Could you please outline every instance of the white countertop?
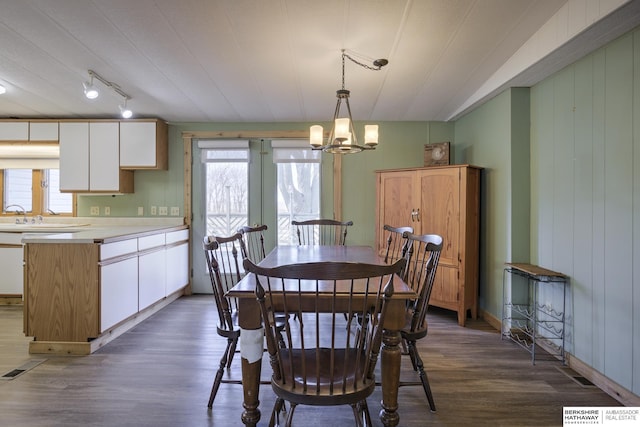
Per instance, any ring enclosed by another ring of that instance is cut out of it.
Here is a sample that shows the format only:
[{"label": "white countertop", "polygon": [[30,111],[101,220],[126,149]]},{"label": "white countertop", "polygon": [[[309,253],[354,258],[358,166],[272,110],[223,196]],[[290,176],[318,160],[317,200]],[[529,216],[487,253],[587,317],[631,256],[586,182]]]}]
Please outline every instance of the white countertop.
[{"label": "white countertop", "polygon": [[24,233],[22,236],[22,243],[26,244],[33,243],[99,243],[122,240],[148,234],[176,229],[186,228],[183,226],[155,225],[129,225],[93,226],[75,227],[73,232],[36,233]]},{"label": "white countertop", "polygon": [[182,218],[164,217],[151,218],[147,217],[45,217],[41,224],[32,224],[29,216],[27,224],[16,224],[14,216],[0,217],[0,244],[41,243],[90,243],[121,240],[147,234],[152,234],[173,229],[185,228]]}]

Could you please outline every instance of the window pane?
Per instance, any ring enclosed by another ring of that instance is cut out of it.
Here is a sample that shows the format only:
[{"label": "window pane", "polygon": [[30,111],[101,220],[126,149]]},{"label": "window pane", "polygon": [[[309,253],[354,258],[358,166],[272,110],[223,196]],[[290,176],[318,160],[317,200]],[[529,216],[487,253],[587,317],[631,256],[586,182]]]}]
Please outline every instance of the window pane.
[{"label": "window pane", "polygon": [[[32,209],[32,169],[6,169],[4,172],[4,195],[3,208],[12,205],[18,205],[29,213]],[[12,211],[15,210],[13,207],[8,210]]]},{"label": "window pane", "polygon": [[278,199],[277,203],[278,231],[278,245],[298,244],[297,238],[290,225],[292,220],[300,221],[310,219],[320,218],[320,163],[277,163],[277,175]]},{"label": "window pane", "polygon": [[71,213],[73,208],[73,198],[71,193],[60,193],[59,188],[60,181],[59,176],[59,169],[50,169],[45,171],[46,188],[45,193],[44,210],[49,213]]},{"label": "window pane", "polygon": [[247,224],[248,218],[248,163],[207,163],[206,168],[206,235],[214,235],[229,236],[235,233],[239,227]]}]

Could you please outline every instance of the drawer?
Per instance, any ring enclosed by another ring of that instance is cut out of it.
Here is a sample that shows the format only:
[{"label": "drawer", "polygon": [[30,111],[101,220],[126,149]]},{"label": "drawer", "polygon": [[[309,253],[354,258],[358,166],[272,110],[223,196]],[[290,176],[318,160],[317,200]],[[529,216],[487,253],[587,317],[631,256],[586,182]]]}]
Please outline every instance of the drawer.
[{"label": "drawer", "polygon": [[166,243],[167,245],[178,242],[188,240],[189,236],[189,230],[187,229],[166,233]]},{"label": "drawer", "polygon": [[165,245],[165,233],[161,233],[157,234],[138,238],[138,250],[141,251],[148,249]]},{"label": "drawer", "polygon": [[129,254],[136,253],[138,249],[138,239],[131,239],[123,241],[104,244],[100,245],[100,260],[102,261],[107,259],[125,255]]}]

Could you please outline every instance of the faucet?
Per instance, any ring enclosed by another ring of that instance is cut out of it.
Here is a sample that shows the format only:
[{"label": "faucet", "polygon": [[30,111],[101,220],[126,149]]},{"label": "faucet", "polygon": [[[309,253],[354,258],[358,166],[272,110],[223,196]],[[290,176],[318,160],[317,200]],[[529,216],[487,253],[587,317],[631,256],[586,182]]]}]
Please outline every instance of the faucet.
[{"label": "faucet", "polygon": [[[21,213],[23,216],[23,221],[21,221],[25,224],[29,222],[28,221],[26,215],[26,209],[20,205],[16,204],[12,204],[10,205],[9,205],[4,208],[5,212],[8,212],[8,209],[12,207],[17,209],[15,210],[16,214]],[[20,223],[18,219],[16,219],[16,223]],[[19,207],[20,210],[18,210]]]}]

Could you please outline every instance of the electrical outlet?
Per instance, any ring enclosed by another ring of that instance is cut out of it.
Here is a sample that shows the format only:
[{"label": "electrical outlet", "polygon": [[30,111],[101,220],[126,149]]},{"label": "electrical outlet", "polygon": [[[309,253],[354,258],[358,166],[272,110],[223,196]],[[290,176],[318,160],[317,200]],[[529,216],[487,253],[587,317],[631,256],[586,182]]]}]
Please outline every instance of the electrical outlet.
[{"label": "electrical outlet", "polygon": [[161,206],[163,207],[159,207],[159,215],[164,216],[166,216],[168,213],[168,208],[165,206]]},{"label": "electrical outlet", "polygon": [[90,215],[95,216],[99,215],[99,212],[100,210],[98,206],[91,206],[90,209]]},{"label": "electrical outlet", "polygon": [[157,215],[157,207],[155,206],[151,206],[150,210],[151,215]]},{"label": "electrical outlet", "polygon": [[104,207],[104,214],[105,216],[109,216],[110,214],[110,208],[111,207],[108,206]]},{"label": "electrical outlet", "polygon": [[139,216],[143,216],[144,214],[144,208],[141,206],[139,206],[137,210],[138,217]]},{"label": "electrical outlet", "polygon": [[178,216],[180,215],[180,211],[179,207],[171,207],[170,210],[170,215],[173,216]]}]

